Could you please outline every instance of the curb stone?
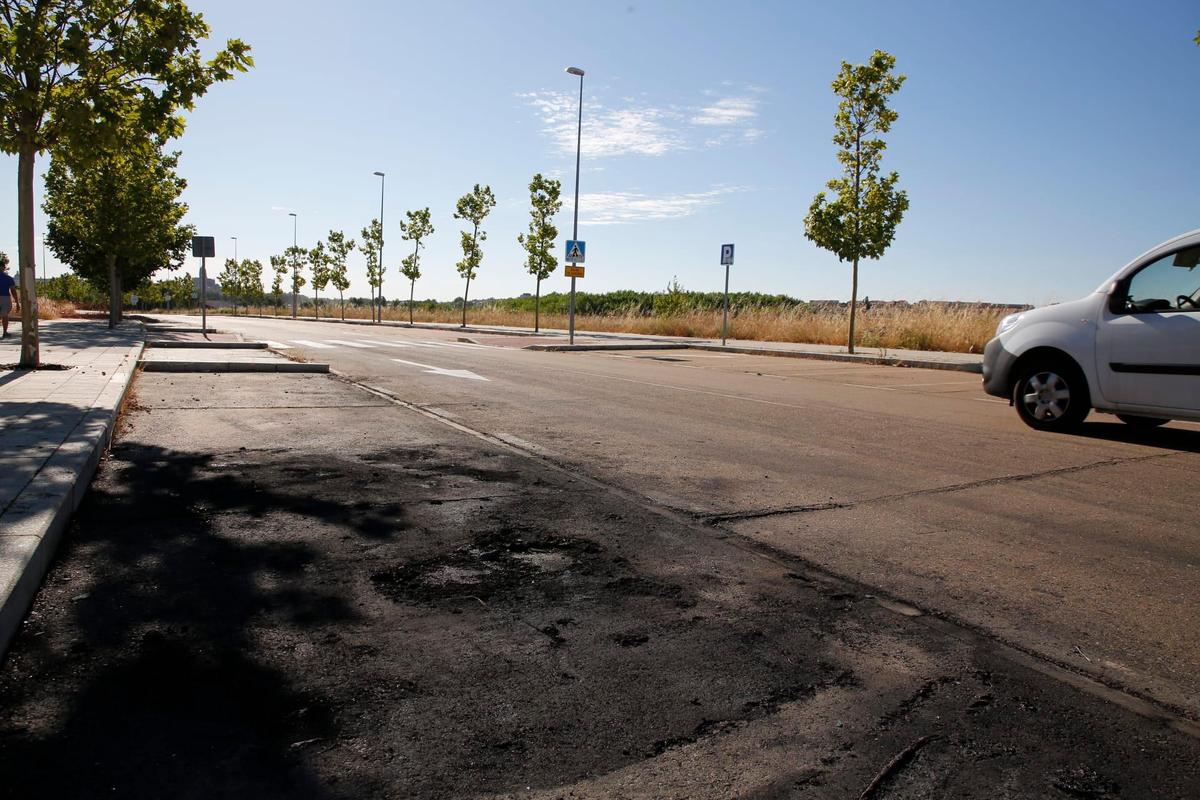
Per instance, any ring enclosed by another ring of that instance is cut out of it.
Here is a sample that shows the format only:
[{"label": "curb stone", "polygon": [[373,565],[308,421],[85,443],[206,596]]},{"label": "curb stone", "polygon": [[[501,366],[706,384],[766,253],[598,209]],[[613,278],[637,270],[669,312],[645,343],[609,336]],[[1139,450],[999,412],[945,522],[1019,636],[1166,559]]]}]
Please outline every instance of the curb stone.
[{"label": "curb stone", "polygon": [[663,344],[642,344],[632,343],[627,345],[617,344],[544,345],[526,345],[523,350],[550,352],[626,351],[643,350],[683,350],[690,349],[738,354],[833,361],[874,365],[958,371],[979,374],[983,371],[981,363],[957,362],[928,359],[827,352],[713,345],[695,343]]},{"label": "curb stone", "polygon": [[329,373],[329,365],[325,363],[299,362],[284,361],[244,362],[186,361],[140,361],[139,365],[144,371],[153,372],[221,373],[226,372],[251,373]]},{"label": "curb stone", "polygon": [[120,369],[114,371],[96,399],[71,432],[4,512],[4,529],[0,537],[0,657],[17,633],[51,563],[71,516],[82,500],[99,463],[111,442],[118,413],[127,396],[135,374],[135,366],[144,349],[144,342],[130,347]]},{"label": "curb stone", "polygon": [[187,341],[163,340],[153,340],[147,342],[147,347],[162,349],[267,349],[269,345],[265,342],[247,342],[243,341],[231,342]]}]

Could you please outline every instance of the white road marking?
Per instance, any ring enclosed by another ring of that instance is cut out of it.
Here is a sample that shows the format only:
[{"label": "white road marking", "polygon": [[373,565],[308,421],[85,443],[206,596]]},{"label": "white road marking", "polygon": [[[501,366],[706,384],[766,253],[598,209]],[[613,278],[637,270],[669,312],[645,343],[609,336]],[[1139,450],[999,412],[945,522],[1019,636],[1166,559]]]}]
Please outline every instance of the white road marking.
[{"label": "white road marking", "polygon": [[867,385],[847,383],[841,383],[837,385],[856,388],[877,389],[887,391],[896,391],[896,387],[891,387],[872,385]]},{"label": "white road marking", "polygon": [[398,363],[412,366],[423,369],[428,373],[452,377],[483,381],[491,380],[468,370],[458,369],[447,369],[425,364],[398,359],[391,359]]},{"label": "white road marking", "polygon": [[950,385],[973,386],[978,386],[980,382],[972,380],[966,381],[949,381],[922,383],[904,384],[900,385],[896,388],[903,388],[924,387]]},{"label": "white road marking", "polygon": [[406,348],[412,346],[408,343],[404,343],[380,340],[359,340],[365,343],[374,346],[381,346]]},{"label": "white road marking", "polygon": [[289,340],[304,347],[316,349],[334,349],[335,346],[308,340]]},{"label": "white road marking", "polygon": [[356,348],[372,348],[376,345],[371,344],[342,340],[324,340],[327,342],[337,345],[341,345]]},{"label": "white road marking", "polygon": [[499,432],[494,435],[499,439],[507,443],[523,449],[528,450],[543,456],[557,457],[557,454],[529,441],[508,433]]},{"label": "white road marking", "polygon": [[438,341],[430,341],[426,340],[419,343],[425,345],[445,347],[453,347],[470,349],[481,348],[485,346],[478,345],[471,343],[465,343]]},{"label": "white road marking", "polygon": [[988,398],[970,398],[971,400],[979,402],[997,403],[1000,404],[1009,405],[1009,402],[1004,400]]},{"label": "white road marking", "polygon": [[270,348],[281,349],[291,349],[291,345],[285,344],[271,340],[265,340],[265,342]]}]

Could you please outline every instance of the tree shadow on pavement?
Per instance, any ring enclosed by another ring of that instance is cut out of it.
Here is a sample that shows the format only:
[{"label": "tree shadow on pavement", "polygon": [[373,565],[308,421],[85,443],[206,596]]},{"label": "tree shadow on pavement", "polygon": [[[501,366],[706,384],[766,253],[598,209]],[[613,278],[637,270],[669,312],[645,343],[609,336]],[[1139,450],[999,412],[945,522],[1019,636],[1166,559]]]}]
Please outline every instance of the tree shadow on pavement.
[{"label": "tree shadow on pavement", "polygon": [[[260,638],[286,641],[297,658],[323,625],[354,623],[359,616],[343,594],[320,585],[318,549],[292,529],[297,519],[376,540],[403,522],[396,508],[352,508],[286,482],[264,480],[252,463],[238,464],[220,455],[183,453],[137,444],[118,444],[74,520],[64,548],[0,674],[0,796],[93,797],[331,797],[301,761],[303,748],[337,737],[335,713],[319,692],[296,686],[283,669],[258,657]],[[322,466],[289,456],[285,466],[317,475]]]}]

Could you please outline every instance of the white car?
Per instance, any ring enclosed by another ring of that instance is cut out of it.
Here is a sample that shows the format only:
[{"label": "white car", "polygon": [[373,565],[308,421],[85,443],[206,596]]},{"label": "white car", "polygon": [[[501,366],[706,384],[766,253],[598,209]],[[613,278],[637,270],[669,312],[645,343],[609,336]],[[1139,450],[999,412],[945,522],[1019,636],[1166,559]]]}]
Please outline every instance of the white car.
[{"label": "white car", "polygon": [[1067,430],[1080,424],[1092,409],[1113,414],[1130,425],[1152,427],[1174,419],[1200,420],[1200,234],[1199,229],[1167,241],[1133,260],[1093,293],[1081,299],[1010,315],[1000,322],[995,337],[986,346],[983,367],[984,388],[987,393],[1009,399],[1024,422],[1039,430]]}]

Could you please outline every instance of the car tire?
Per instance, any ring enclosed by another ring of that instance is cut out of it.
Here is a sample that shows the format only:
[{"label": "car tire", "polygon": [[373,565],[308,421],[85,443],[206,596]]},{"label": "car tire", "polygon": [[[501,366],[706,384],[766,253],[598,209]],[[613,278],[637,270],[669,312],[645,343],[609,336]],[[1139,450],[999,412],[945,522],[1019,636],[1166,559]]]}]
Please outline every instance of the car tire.
[{"label": "car tire", "polygon": [[1142,429],[1150,429],[1159,427],[1169,422],[1169,419],[1158,418],[1124,414],[1116,414],[1117,418],[1126,424],[1132,427]]},{"label": "car tire", "polygon": [[1075,364],[1066,359],[1035,359],[1022,366],[1018,371],[1013,393],[1013,402],[1022,421],[1034,429],[1044,431],[1069,431],[1079,426],[1091,411],[1090,394],[1085,377]]}]

